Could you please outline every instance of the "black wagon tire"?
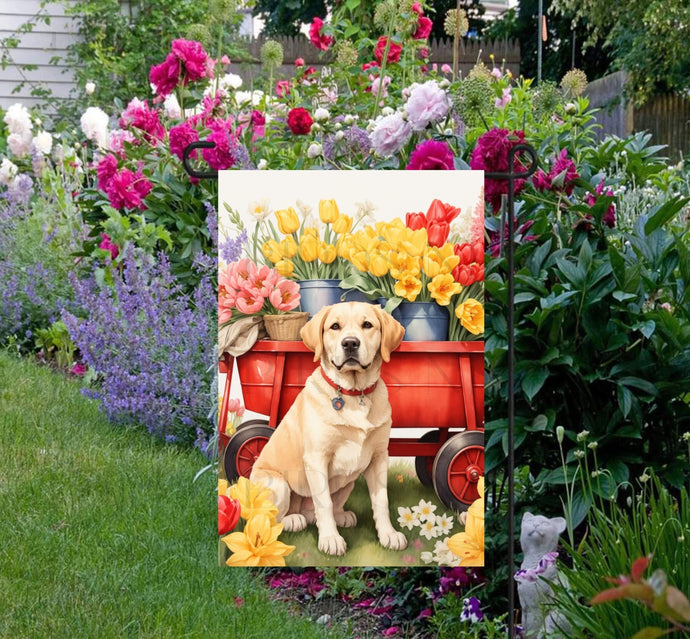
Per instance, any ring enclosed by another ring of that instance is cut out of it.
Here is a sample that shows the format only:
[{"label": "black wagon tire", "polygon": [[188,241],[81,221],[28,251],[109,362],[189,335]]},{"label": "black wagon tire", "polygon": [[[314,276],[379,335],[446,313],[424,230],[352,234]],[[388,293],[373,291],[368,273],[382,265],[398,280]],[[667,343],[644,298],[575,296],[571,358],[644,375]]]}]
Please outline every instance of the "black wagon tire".
[{"label": "black wagon tire", "polygon": [[[415,469],[417,477],[424,486],[433,487],[433,467],[435,456],[417,456],[415,459]],[[440,441],[440,430],[434,430],[426,433],[420,437],[418,441],[421,443],[436,443]]]},{"label": "black wagon tire", "polygon": [[464,512],[479,496],[477,485],[480,477],[484,476],[484,431],[465,431],[450,438],[441,448],[435,458],[433,469],[433,483],[434,489],[440,500],[448,507],[453,509],[457,512]]},{"label": "black wagon tire", "polygon": [[264,420],[256,420],[260,424],[250,424],[244,425],[233,434],[226,448],[224,456],[224,467],[226,476],[229,482],[234,482],[241,476],[249,478],[254,463],[275,430],[268,426]]}]

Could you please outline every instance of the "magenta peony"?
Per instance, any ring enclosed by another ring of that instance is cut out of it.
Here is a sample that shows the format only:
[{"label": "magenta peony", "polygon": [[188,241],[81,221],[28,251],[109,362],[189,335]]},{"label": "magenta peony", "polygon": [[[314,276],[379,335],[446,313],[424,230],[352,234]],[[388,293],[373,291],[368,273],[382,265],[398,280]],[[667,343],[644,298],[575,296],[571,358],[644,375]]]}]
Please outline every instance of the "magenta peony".
[{"label": "magenta peony", "polygon": [[109,252],[111,256],[111,259],[115,259],[119,253],[119,249],[118,245],[114,243],[108,235],[104,233],[101,233],[102,240],[98,246],[100,248]]},{"label": "magenta peony", "polygon": [[228,120],[215,120],[209,123],[211,133],[205,140],[216,144],[214,148],[202,150],[202,155],[204,159],[212,169],[219,170],[224,170],[230,168],[234,163],[234,158],[233,154],[236,144],[232,129],[232,122],[229,118]]},{"label": "magenta peony", "polygon": [[155,140],[163,140],[165,136],[165,129],[162,124],[159,117],[158,112],[149,107],[147,101],[142,101],[137,98],[133,98],[121,115],[120,122],[120,127],[132,127],[143,131],[145,139],[151,143],[155,143]]},{"label": "magenta peony", "polygon": [[[183,153],[185,149],[189,144],[198,140],[198,131],[188,122],[183,123],[171,128],[169,132],[169,139],[170,151],[181,160],[183,159]],[[196,157],[196,150],[191,155],[191,157]]]},{"label": "magenta peony", "polygon": [[152,185],[139,170],[135,173],[128,169],[122,169],[113,176],[106,190],[108,197],[113,208],[120,209],[146,209],[144,199],[152,189]]},{"label": "magenta peony", "polygon": [[108,154],[100,160],[97,166],[97,183],[98,189],[105,192],[113,177],[116,173],[118,167],[116,158],[112,154]]},{"label": "magenta peony", "polygon": [[324,23],[322,19],[317,17],[314,17],[309,29],[309,38],[311,42],[317,49],[325,51],[330,47],[334,40],[332,36],[324,35],[320,33]]},{"label": "magenta peony", "polygon": [[454,155],[447,143],[431,140],[427,140],[418,144],[411,156],[406,169],[411,170],[454,170]]},{"label": "magenta peony", "polygon": [[175,39],[172,44],[172,50],[161,64],[151,67],[149,77],[151,84],[155,85],[157,96],[166,97],[172,93],[181,81],[184,87],[191,81],[213,76],[212,70],[213,62],[199,42],[180,39]]},{"label": "magenta peony", "polygon": [[172,93],[179,83],[180,69],[180,61],[173,53],[169,53],[164,61],[157,65],[151,67],[149,77],[150,83],[156,87],[157,96],[166,97]]}]

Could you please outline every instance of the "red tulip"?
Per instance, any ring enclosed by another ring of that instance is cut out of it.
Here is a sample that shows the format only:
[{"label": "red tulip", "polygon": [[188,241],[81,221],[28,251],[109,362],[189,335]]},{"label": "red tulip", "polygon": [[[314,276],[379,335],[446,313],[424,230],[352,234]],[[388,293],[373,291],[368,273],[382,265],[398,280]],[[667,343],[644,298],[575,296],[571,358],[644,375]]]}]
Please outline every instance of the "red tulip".
[{"label": "red tulip", "polygon": [[471,264],[476,261],[474,255],[474,251],[472,246],[466,242],[462,244],[456,244],[454,248],[454,254],[460,257],[460,264],[465,265]]},{"label": "red tulip", "polygon": [[473,261],[483,266],[484,260],[484,241],[480,240],[475,242],[473,246],[474,257]]},{"label": "red tulip", "polygon": [[228,533],[233,530],[239,520],[241,508],[239,500],[234,500],[224,495],[218,495],[218,534],[221,535]]},{"label": "red tulip", "polygon": [[406,213],[406,226],[413,230],[418,230],[427,227],[427,221],[426,216],[422,213]]},{"label": "red tulip", "polygon": [[427,219],[429,223],[442,222],[450,224],[460,213],[460,208],[444,203],[437,199],[434,199],[431,204],[427,212]]},{"label": "red tulip", "polygon": [[427,227],[428,241],[431,246],[442,247],[446,242],[448,238],[450,230],[449,224],[446,222],[440,222],[438,223],[428,223]]}]

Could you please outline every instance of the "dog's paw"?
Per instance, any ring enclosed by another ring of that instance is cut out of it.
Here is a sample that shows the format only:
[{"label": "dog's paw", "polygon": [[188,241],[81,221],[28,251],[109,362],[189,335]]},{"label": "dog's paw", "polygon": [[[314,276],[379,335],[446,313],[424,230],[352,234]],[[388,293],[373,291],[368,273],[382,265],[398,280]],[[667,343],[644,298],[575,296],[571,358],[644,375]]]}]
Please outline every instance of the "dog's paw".
[{"label": "dog's paw", "polygon": [[403,533],[391,529],[390,531],[386,531],[379,534],[379,542],[385,547],[394,550],[404,550],[407,546],[407,539]]},{"label": "dog's paw", "polygon": [[347,544],[342,536],[335,534],[336,535],[323,536],[319,536],[318,545],[318,549],[325,554],[341,556],[345,554],[347,548]]},{"label": "dog's paw", "polygon": [[357,522],[357,518],[354,512],[350,511],[344,511],[339,513],[335,513],[334,516],[337,526],[344,528],[348,528],[356,526]]},{"label": "dog's paw", "polygon": [[284,531],[291,532],[296,532],[301,531],[305,529],[307,525],[307,521],[303,514],[296,513],[294,514],[286,515],[282,520],[284,527]]}]

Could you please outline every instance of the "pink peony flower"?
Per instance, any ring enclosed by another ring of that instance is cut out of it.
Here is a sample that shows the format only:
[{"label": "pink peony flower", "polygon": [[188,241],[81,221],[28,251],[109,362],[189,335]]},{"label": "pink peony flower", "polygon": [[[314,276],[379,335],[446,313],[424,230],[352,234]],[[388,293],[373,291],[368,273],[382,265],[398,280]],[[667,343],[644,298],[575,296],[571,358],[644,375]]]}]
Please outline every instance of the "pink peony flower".
[{"label": "pink peony flower", "polygon": [[417,28],[413,35],[413,39],[426,40],[429,36],[431,32],[433,25],[432,21],[427,17],[420,15],[418,19]]},{"label": "pink peony flower", "polygon": [[140,171],[134,173],[128,169],[124,169],[114,174],[106,190],[107,195],[113,208],[120,209],[132,209],[136,208],[144,210],[146,207],[144,200],[152,188],[152,184],[146,179]]},{"label": "pink peony flower", "polygon": [[123,157],[125,156],[125,143],[131,144],[136,142],[136,138],[130,131],[122,129],[116,129],[111,131],[108,143],[108,148],[112,151],[119,154]]},{"label": "pink peony flower", "polygon": [[392,637],[397,635],[399,631],[399,627],[395,626],[392,626],[382,632],[382,636],[387,637]]},{"label": "pink peony flower", "polygon": [[250,287],[246,287],[238,292],[236,300],[236,308],[241,312],[245,314],[253,314],[258,312],[262,309],[264,302],[264,298],[259,291]]},{"label": "pink peony flower", "polygon": [[278,97],[285,97],[290,95],[291,83],[286,80],[278,80],[276,84],[275,92]]},{"label": "pink peony flower", "polygon": [[432,140],[427,140],[417,145],[410,158],[410,161],[406,167],[409,170],[454,170],[454,156],[449,146],[444,142],[439,142]]},{"label": "pink peony flower", "polygon": [[150,83],[155,86],[158,97],[166,97],[172,93],[179,83],[180,69],[180,60],[176,57],[174,53],[169,53],[164,61],[157,65],[151,67],[149,77]]},{"label": "pink peony flower", "polygon": [[294,281],[282,278],[276,285],[274,289],[269,296],[269,300],[278,311],[288,311],[292,310],[298,306],[300,302],[299,285]]},{"label": "pink peony flower", "polygon": [[[595,189],[596,196],[590,193],[585,196],[584,202],[590,206],[594,206],[599,196],[602,195],[610,197],[614,196],[613,190],[609,188],[604,189],[604,180],[602,179]],[[612,203],[608,206],[607,210],[602,219],[603,224],[610,228],[614,228],[616,223],[616,207],[614,203]],[[586,224],[587,231],[591,226],[590,224],[588,229]]]},{"label": "pink peony flower", "polygon": [[567,157],[567,149],[562,149],[548,174],[540,169],[536,172],[532,180],[534,187],[541,192],[546,191],[550,191],[563,192],[567,195],[571,195],[574,188],[574,182],[579,176],[577,169],[573,160]]},{"label": "pink peony flower", "polygon": [[305,65],[305,61],[304,59],[300,57],[301,58],[296,58],[294,62],[294,65],[299,68],[304,66]]},{"label": "pink peony flower", "polygon": [[208,125],[212,132],[205,140],[216,144],[214,148],[202,150],[202,155],[204,159],[212,169],[223,170],[230,168],[234,163],[234,158],[233,154],[236,144],[232,129],[232,120],[214,120]]},{"label": "pink peony flower", "polygon": [[215,62],[209,58],[201,43],[182,39],[177,39],[172,42],[172,50],[161,64],[151,67],[149,77],[150,81],[156,88],[157,96],[166,97],[171,94],[182,80],[182,85],[186,86],[189,82],[208,77],[213,77],[212,69]]},{"label": "pink peony flower", "polygon": [[[183,153],[185,149],[190,143],[198,141],[199,137],[197,131],[188,121],[173,127],[169,131],[169,141],[170,151],[181,160],[183,159]],[[191,157],[196,157],[196,150],[191,155]]]},{"label": "pink peony flower", "polygon": [[389,157],[400,151],[410,138],[412,134],[412,129],[409,123],[403,119],[402,114],[397,112],[377,119],[374,129],[371,134],[371,139],[372,147],[376,154],[382,157]]},{"label": "pink peony flower", "polygon": [[111,258],[113,260],[117,257],[119,253],[119,249],[118,245],[114,243],[108,235],[104,233],[101,233],[102,240],[99,245],[99,248],[110,252]]},{"label": "pink peony flower", "polygon": [[433,79],[417,86],[412,90],[409,98],[406,104],[406,108],[411,126],[414,131],[423,131],[429,124],[440,121],[446,117],[450,108],[450,104],[447,96],[444,90],[443,91]]},{"label": "pink peony flower", "polygon": [[445,74],[449,74],[452,73],[452,68],[449,64],[445,63],[441,66],[441,72]]},{"label": "pink peony flower", "polygon": [[105,192],[113,177],[117,171],[117,159],[112,154],[108,154],[100,160],[97,166],[97,185],[98,189]]},{"label": "pink peony flower", "polygon": [[320,34],[324,23],[322,19],[317,17],[314,17],[309,29],[309,37],[311,42],[317,49],[325,51],[330,47],[333,42],[334,38],[331,36]]},{"label": "pink peony flower", "polygon": [[159,119],[158,112],[149,108],[147,101],[142,101],[137,98],[133,98],[129,103],[125,110],[121,115],[120,122],[120,127],[133,127],[143,131],[145,139],[150,143],[154,143],[154,140],[162,140],[165,136],[165,130]]}]

